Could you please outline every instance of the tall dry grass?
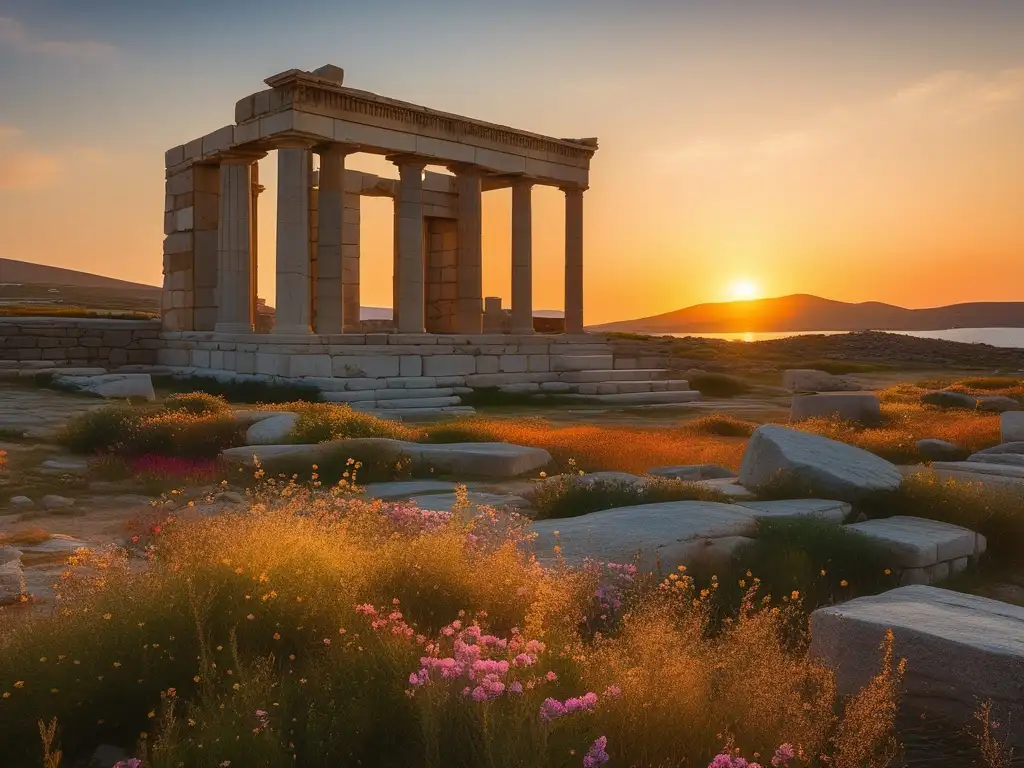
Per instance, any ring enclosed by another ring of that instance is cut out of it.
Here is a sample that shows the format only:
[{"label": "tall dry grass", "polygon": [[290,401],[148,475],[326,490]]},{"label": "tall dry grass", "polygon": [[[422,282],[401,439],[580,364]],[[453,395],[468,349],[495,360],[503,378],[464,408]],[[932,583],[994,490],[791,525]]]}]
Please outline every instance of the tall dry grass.
[{"label": "tall dry grass", "polygon": [[[740,613],[716,632],[709,627],[709,599],[686,575],[674,574],[659,585],[621,568],[610,585],[604,568],[544,570],[523,552],[524,532],[516,519],[460,505],[454,514],[420,511],[406,504],[355,501],[344,489],[330,490],[283,485],[262,492],[250,510],[213,517],[196,516],[184,509],[131,552],[80,553],[60,584],[57,610],[0,633],[0,738],[10,768],[38,767],[37,722],[58,718],[61,750],[73,762],[101,743],[135,745],[147,768],[210,765],[326,768],[341,765],[524,768],[579,765],[584,752],[608,754],[617,766],[706,765],[725,745],[767,755],[783,743],[810,757],[842,754],[842,734],[858,722],[843,715],[830,672],[792,642],[788,610],[749,596]],[[892,735],[891,705],[868,692],[874,707],[848,705],[871,721],[860,733],[878,744]]]}]

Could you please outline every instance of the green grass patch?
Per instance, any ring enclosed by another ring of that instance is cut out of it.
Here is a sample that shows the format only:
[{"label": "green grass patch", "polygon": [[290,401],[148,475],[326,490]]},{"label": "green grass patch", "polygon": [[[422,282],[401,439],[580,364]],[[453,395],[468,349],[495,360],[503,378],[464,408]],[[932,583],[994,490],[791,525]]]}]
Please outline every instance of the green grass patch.
[{"label": "green grass patch", "polygon": [[719,574],[723,602],[731,609],[737,605],[757,577],[763,590],[779,599],[799,600],[807,611],[860,596],[875,594],[898,586],[894,565],[882,547],[859,533],[825,520],[815,519],[763,520],[755,540],[734,553],[729,574]]},{"label": "green grass patch", "polygon": [[697,390],[704,396],[710,397],[727,398],[735,397],[750,392],[750,385],[739,377],[723,373],[704,372],[700,373],[687,374],[687,379],[691,388]]},{"label": "green grass patch", "polygon": [[745,420],[726,414],[716,414],[707,415],[682,423],[682,429],[695,435],[730,437],[749,437],[758,426],[757,423]]},{"label": "green grass patch", "polygon": [[234,381],[222,382],[211,377],[201,376],[193,376],[185,378],[170,376],[153,376],[153,383],[161,392],[180,393],[190,393],[199,392],[221,397],[228,402],[238,404],[309,402],[319,402],[323,399],[320,390],[314,387],[288,383],[256,381]]}]

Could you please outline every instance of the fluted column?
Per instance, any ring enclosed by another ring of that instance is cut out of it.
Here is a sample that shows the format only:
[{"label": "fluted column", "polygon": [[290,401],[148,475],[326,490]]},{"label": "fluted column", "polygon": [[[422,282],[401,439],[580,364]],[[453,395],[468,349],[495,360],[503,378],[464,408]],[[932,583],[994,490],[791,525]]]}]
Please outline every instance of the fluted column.
[{"label": "fluted column", "polygon": [[423,229],[422,176],[426,162],[420,158],[403,156],[393,158],[393,162],[398,166],[400,176],[397,206],[398,211],[397,232],[398,257],[397,292],[397,331],[404,333],[424,333],[424,252]]},{"label": "fluted column", "polygon": [[278,197],[276,251],[276,320],[273,332],[283,334],[311,334],[311,285],[309,195],[312,160],[311,145],[303,141],[278,147]]},{"label": "fluted column", "polygon": [[565,217],[565,333],[583,333],[583,188],[563,188],[566,200]]},{"label": "fluted column", "polygon": [[361,277],[360,260],[360,226],[361,208],[359,191],[344,191],[343,197],[342,243],[341,247],[342,317],[343,333],[358,333],[361,327],[360,306],[360,281]]},{"label": "fluted column", "polygon": [[252,269],[252,185],[251,172],[253,160],[251,156],[227,157],[221,160],[219,175],[220,187],[217,250],[217,317],[214,331],[222,333],[241,333],[253,331],[251,312]]},{"label": "fluted column", "polygon": [[266,188],[259,183],[259,162],[253,162],[250,175],[252,187],[250,212],[250,270],[251,280],[249,317],[255,328],[258,320],[258,276],[259,272],[258,243],[259,224],[258,226],[258,197]]},{"label": "fluted column", "polygon": [[523,178],[514,180],[512,188],[512,247],[511,294],[512,332],[518,334],[528,334],[533,332],[532,269],[532,180]]},{"label": "fluted column", "polygon": [[482,252],[482,172],[480,167],[462,165],[450,167],[456,175],[456,188],[458,196],[458,230],[456,332],[462,334],[481,334],[483,329]]},{"label": "fluted column", "polygon": [[315,331],[319,334],[338,334],[343,332],[342,243],[342,231],[344,219],[344,189],[345,157],[350,151],[342,145],[333,145],[320,153],[318,212],[316,303]]}]

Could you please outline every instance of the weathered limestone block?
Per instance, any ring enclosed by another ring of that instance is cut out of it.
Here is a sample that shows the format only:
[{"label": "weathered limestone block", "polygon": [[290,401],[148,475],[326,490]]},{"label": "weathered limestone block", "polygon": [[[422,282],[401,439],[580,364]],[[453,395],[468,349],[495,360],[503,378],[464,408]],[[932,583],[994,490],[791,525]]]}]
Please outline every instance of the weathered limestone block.
[{"label": "weathered limestone block", "polygon": [[127,398],[136,397],[152,401],[156,399],[150,374],[130,373],[128,374],[108,374],[97,376],[55,376],[55,382],[63,386],[98,395],[105,398]]},{"label": "weathered limestone block", "polygon": [[1001,442],[1006,443],[1024,441],[1024,411],[1009,411],[1001,414],[1000,418],[1001,434]]},{"label": "weathered limestone block", "polygon": [[881,419],[880,403],[877,396],[871,393],[857,393],[843,392],[841,393],[806,394],[792,396],[791,421],[796,422],[818,417],[832,417],[863,424],[877,423]]},{"label": "weathered limestone block", "polygon": [[562,554],[569,563],[580,563],[589,557],[604,562],[631,563],[638,557],[638,568],[651,571],[658,562],[664,571],[674,571],[678,565],[692,566],[708,557],[708,550],[715,548],[715,540],[726,540],[728,552],[749,541],[748,537],[756,532],[756,521],[750,512],[734,505],[694,501],[677,501],[611,509],[571,518],[536,521],[531,528],[538,536],[532,547],[539,560],[550,562],[555,559],[553,551],[556,544],[562,547]]},{"label": "weathered limestone block", "polygon": [[892,518],[870,520],[848,526],[849,530],[857,532],[877,542],[884,547],[891,557],[893,566],[904,568],[922,568],[932,566],[936,563],[980,555],[985,551],[986,541],[984,536],[959,526],[922,518],[897,516]]},{"label": "weathered limestone block", "polygon": [[294,429],[300,419],[299,414],[292,412],[279,412],[267,418],[258,420],[247,429],[245,437],[247,445],[273,445],[283,443]]},{"label": "weathered limestone block", "polygon": [[790,483],[821,497],[855,502],[874,492],[898,489],[903,477],[894,465],[862,449],[815,435],[775,425],[765,425],[755,430],[745,452],[739,474],[740,482],[744,487],[755,489],[775,482]]},{"label": "weathered limestone block", "polygon": [[471,355],[437,355],[423,358],[423,374],[427,376],[443,376],[470,375],[476,373],[476,357]]},{"label": "weathered limestone block", "polygon": [[337,355],[332,357],[332,372],[334,377],[350,377],[377,378],[396,377],[400,375],[400,357],[396,356],[391,357],[375,356]]},{"label": "weathered limestone block", "polygon": [[857,391],[863,389],[860,384],[851,378],[843,376],[838,376],[822,371],[810,369],[790,369],[783,372],[783,387],[792,393],[808,393]]},{"label": "weathered limestone block", "polygon": [[924,586],[907,586],[874,596],[858,598],[839,605],[817,609],[811,616],[811,653],[836,670],[838,691],[843,695],[855,694],[880,670],[880,646],[888,629],[894,631],[894,658],[908,660],[900,705],[905,711],[942,717],[964,726],[972,726],[979,701],[992,700],[995,720],[1008,725],[1004,734],[1013,745],[1024,743],[1024,608],[980,597]]}]

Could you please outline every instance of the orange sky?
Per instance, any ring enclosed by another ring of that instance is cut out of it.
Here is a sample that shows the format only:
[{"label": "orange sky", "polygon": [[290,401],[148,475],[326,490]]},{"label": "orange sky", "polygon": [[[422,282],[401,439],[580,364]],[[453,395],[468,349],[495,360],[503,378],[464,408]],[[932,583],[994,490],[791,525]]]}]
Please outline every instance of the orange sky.
[{"label": "orange sky", "polygon": [[[641,1],[629,12],[598,2],[554,8],[528,1],[505,13],[451,0],[432,10],[403,1],[363,10],[312,2],[243,12],[238,0],[219,6],[179,0],[176,17],[120,0],[92,3],[88,13],[71,0],[19,1],[0,8],[0,255],[154,283],[161,281],[162,150],[230,123],[235,100],[262,88],[262,78],[291,67],[310,69],[330,61],[346,68],[346,85],[554,136],[597,136],[600,140],[585,201],[586,322],[591,323],[659,313],[695,303],[731,299],[736,283],[753,282],[762,296],[808,293],[849,301],[880,300],[916,307],[964,301],[1024,299],[1024,49],[1024,3],[908,0],[898,5],[866,0],[855,9],[814,7],[796,1],[696,2],[681,10]],[[535,308],[562,309],[562,195],[555,189],[535,189]],[[389,306],[391,297],[391,214],[388,200],[363,199],[363,304]],[[484,294],[510,297],[510,193],[498,190],[484,196]],[[273,302],[273,164],[264,160],[260,175],[270,189],[261,199],[261,294]],[[355,167],[396,175],[383,159],[359,155]]]}]

